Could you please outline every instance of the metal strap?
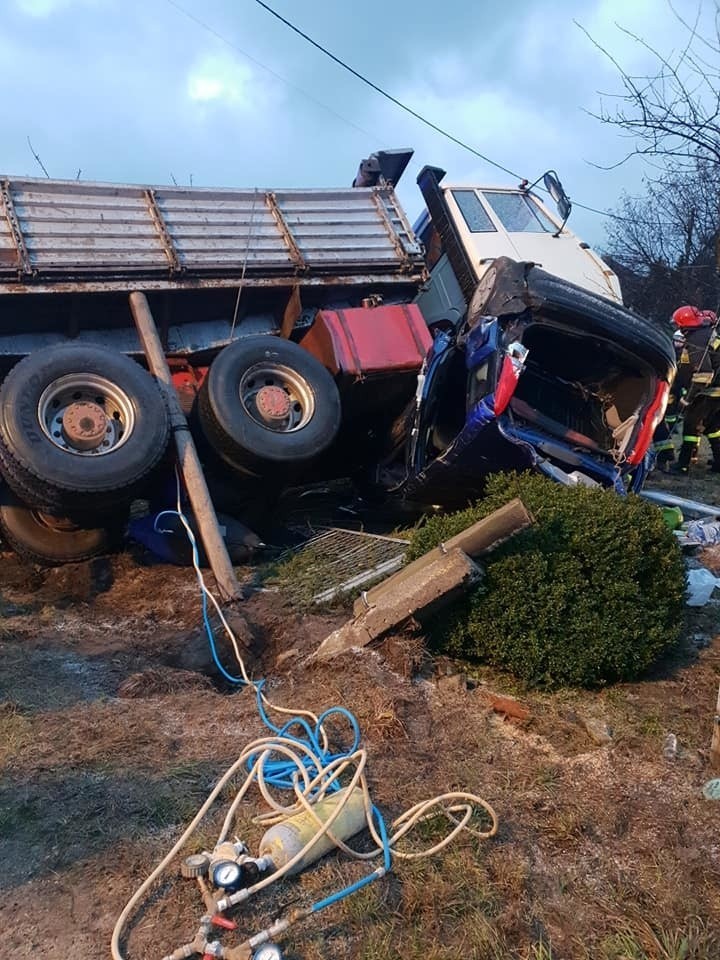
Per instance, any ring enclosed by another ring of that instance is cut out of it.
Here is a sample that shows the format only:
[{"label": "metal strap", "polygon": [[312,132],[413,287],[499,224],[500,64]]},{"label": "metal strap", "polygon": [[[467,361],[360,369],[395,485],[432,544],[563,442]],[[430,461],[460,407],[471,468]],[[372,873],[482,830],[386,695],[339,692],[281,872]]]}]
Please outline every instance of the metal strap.
[{"label": "metal strap", "polygon": [[278,204],[274,193],[270,192],[266,194],[266,203],[272,214],[282,235],[288,250],[291,259],[299,272],[305,272],[308,268],[306,263]]},{"label": "metal strap", "polygon": [[177,252],[161,211],[157,203],[155,192],[151,189],[145,189],[144,194],[147,205],[161,244],[169,263],[171,275],[182,272],[183,268],[180,262]]},{"label": "metal strap", "polygon": [[346,318],[344,309],[338,309],[336,314],[346,339],[352,360],[356,368],[356,380],[361,381],[365,379],[361,359],[358,353],[352,330]]},{"label": "metal strap", "polygon": [[391,221],[384,203],[384,192],[382,188],[374,188],[372,192],[372,197],[381,220],[391,242],[405,270],[411,269],[412,263],[410,258],[406,250]]},{"label": "metal strap", "polygon": [[428,352],[421,340],[414,323],[410,310],[411,304],[403,304],[402,308],[406,318],[407,324],[409,328],[417,349],[419,357],[424,360]]},{"label": "metal strap", "polygon": [[255,214],[257,197],[257,190],[254,190],[249,223],[241,276],[236,299],[231,326],[229,340],[233,339],[239,311],[240,304],[240,300],[244,284],[250,249],[251,240],[253,232]]},{"label": "metal strap", "polygon": [[18,275],[33,275],[33,270],[29,255],[15,210],[9,180],[3,180],[0,186],[0,194],[4,208],[5,215],[7,219],[15,246],[18,262]]}]

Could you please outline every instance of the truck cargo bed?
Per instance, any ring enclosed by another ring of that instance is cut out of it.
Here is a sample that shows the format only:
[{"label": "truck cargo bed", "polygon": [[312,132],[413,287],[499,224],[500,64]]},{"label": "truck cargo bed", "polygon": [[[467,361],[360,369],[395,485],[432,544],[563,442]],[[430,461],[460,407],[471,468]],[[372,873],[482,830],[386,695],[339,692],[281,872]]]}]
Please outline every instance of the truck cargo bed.
[{"label": "truck cargo bed", "polygon": [[421,249],[391,188],[248,190],[137,186],[43,179],[0,178],[0,293],[71,291],[75,285],[83,290],[170,289],[235,286],[241,278],[246,286],[338,284],[353,285],[370,281],[417,284],[424,272]]}]

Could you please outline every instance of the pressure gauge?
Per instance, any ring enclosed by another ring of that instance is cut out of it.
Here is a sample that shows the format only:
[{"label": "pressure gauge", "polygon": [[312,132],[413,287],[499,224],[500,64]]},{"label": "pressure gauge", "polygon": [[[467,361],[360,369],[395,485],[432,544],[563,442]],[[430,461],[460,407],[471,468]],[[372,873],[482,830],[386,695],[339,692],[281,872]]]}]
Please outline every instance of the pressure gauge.
[{"label": "pressure gauge", "polygon": [[218,888],[229,890],[236,888],[240,885],[242,875],[242,871],[239,864],[230,860],[223,860],[216,863],[212,868],[211,876],[213,885]]},{"label": "pressure gauge", "polygon": [[252,960],[283,960],[280,948],[275,943],[268,942],[257,949],[253,956]]}]

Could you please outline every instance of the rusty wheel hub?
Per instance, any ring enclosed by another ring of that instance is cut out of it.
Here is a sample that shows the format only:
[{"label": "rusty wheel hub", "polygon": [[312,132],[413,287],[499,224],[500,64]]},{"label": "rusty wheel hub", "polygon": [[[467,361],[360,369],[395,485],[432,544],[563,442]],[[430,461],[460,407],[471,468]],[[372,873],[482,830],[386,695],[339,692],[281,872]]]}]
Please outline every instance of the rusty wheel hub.
[{"label": "rusty wheel hub", "polygon": [[79,401],[70,404],[65,410],[62,420],[62,433],[69,444],[79,450],[88,450],[96,448],[105,440],[107,431],[107,420],[104,410],[96,403],[89,401]]},{"label": "rusty wheel hub", "polygon": [[300,429],[310,422],[315,412],[315,395],[308,382],[301,373],[286,365],[267,359],[250,366],[241,377],[239,385],[240,400],[248,416],[262,427],[277,433],[291,433]]},{"label": "rusty wheel hub", "polygon": [[38,402],[38,420],[45,435],[54,446],[76,456],[97,457],[113,452],[123,445],[132,434],[135,424],[135,413],[132,398],[121,386],[96,373],[78,372],[60,377],[47,385]]},{"label": "rusty wheel hub", "polygon": [[290,397],[282,387],[265,385],[257,391],[255,402],[258,413],[267,422],[271,423],[287,419],[290,413]]}]

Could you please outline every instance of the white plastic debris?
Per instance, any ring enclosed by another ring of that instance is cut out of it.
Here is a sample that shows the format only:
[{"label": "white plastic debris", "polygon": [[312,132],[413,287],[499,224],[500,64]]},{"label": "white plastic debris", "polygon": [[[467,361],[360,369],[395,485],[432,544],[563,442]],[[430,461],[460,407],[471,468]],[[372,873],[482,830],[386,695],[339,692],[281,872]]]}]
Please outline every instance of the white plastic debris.
[{"label": "white plastic debris", "polygon": [[720,778],[716,778],[708,781],[704,786],[702,792],[705,799],[712,800],[720,800]]},{"label": "white plastic debris", "polygon": [[687,578],[689,597],[688,595],[687,606],[703,606],[710,601],[712,594],[716,587],[720,587],[720,579],[716,577],[706,568],[698,568],[688,571]]},{"label": "white plastic debris", "polygon": [[705,545],[720,543],[720,520],[715,520],[706,519],[702,520],[694,520],[687,523],[685,529],[685,536],[693,543]]},{"label": "white plastic debris", "polygon": [[582,472],[578,471],[573,471],[568,474],[568,476],[574,486],[582,486],[590,488],[599,488],[601,484]]}]

